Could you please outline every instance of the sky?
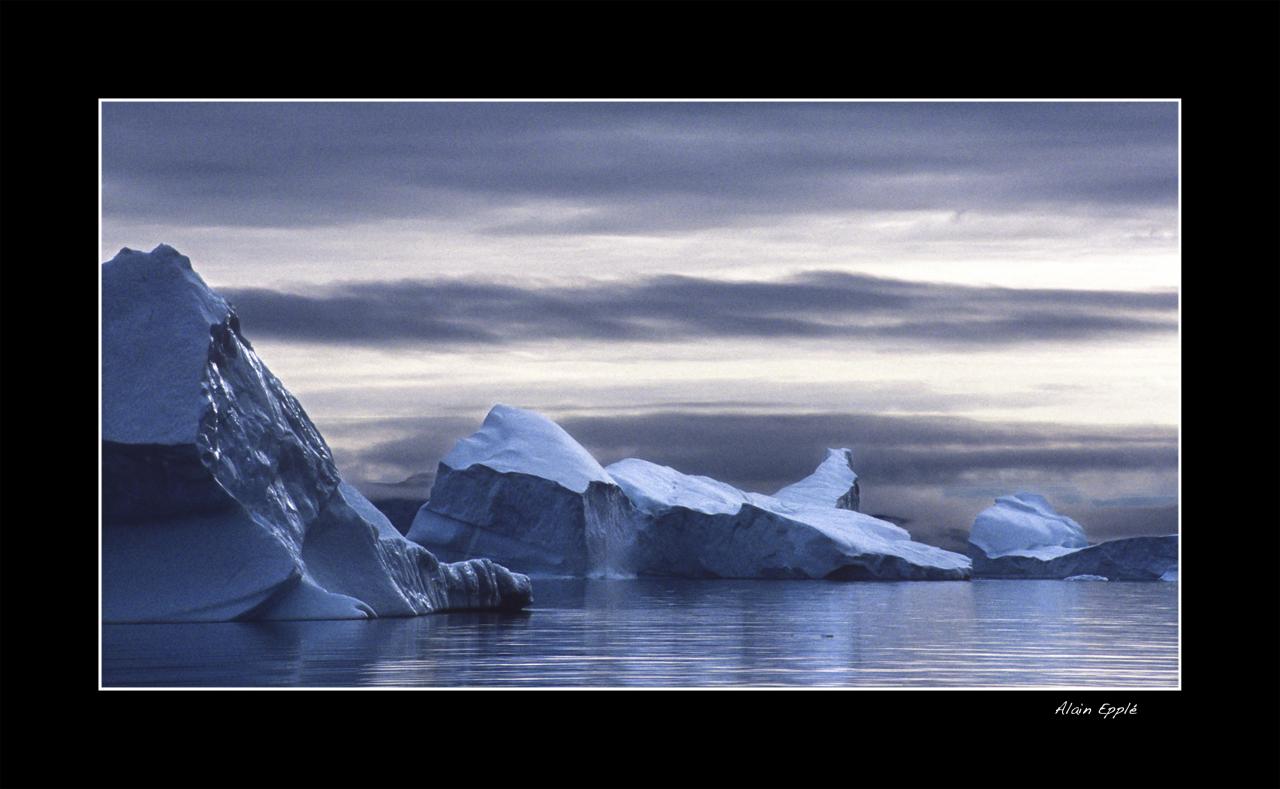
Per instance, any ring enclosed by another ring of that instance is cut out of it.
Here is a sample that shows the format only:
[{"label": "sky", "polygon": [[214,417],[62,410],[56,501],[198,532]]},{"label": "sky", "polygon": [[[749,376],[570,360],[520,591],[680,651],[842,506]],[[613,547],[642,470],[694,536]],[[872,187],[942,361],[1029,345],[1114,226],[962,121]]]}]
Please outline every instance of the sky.
[{"label": "sky", "polygon": [[850,446],[861,478],[863,509],[893,518],[922,540],[957,548],[974,517],[999,494],[1039,491],[1096,539],[1176,532],[1179,398],[1178,106],[1171,102],[571,102],[102,103],[102,261],[121,249],[173,245],[235,306],[258,353],[302,403],[328,441],[344,475],[371,495],[422,495],[441,456],[498,402],[539,410],[559,422],[604,464],[632,455],[767,494],[811,472],[829,447]]}]

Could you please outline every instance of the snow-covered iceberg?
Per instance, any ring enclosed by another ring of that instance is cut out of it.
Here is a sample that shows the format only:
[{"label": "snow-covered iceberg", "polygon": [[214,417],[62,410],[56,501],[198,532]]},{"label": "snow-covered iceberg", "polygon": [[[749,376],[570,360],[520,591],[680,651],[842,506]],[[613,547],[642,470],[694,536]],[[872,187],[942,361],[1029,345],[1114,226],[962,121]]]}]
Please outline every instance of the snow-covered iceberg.
[{"label": "snow-covered iceberg", "polygon": [[1058,514],[1042,496],[1021,492],[997,498],[995,504],[978,515],[971,529],[969,541],[991,558],[1003,556],[1021,556],[1050,559],[1089,545],[1082,527],[1072,519]]},{"label": "snow-covered iceberg", "polygon": [[[825,464],[815,476],[827,485],[810,485],[811,504],[798,492],[792,502],[741,491],[709,478],[691,476],[641,460],[628,459],[604,468],[564,430],[541,414],[500,404],[491,410],[479,431],[459,442],[441,462],[429,500],[420,509],[407,536],[446,559],[463,559],[482,553],[522,572],[550,575],[640,575],[709,578],[967,579],[971,562],[968,557],[911,541],[908,533],[895,525],[845,509],[853,483],[847,455],[839,455],[846,473]],[[843,491],[830,488],[833,480],[843,480]]]},{"label": "snow-covered iceberg", "polygon": [[974,577],[1008,578],[1067,579],[1075,577],[1100,577],[1114,581],[1156,581],[1177,564],[1177,535],[1125,538],[1091,545],[1079,523],[1056,512],[1043,497],[1029,492],[996,498],[996,504],[980,513],[972,526],[970,538]]},{"label": "snow-covered iceberg", "polygon": [[236,312],[193,271],[189,259],[164,244],[147,253],[125,249],[102,267],[102,466],[103,470],[102,613],[106,622],[357,618],[412,615],[450,609],[523,607],[532,599],[529,579],[484,559],[455,565],[441,564],[429,551],[404,539],[366,499],[340,479],[328,447],[298,402],[268,370],[243,336]]},{"label": "snow-covered iceberg", "polygon": [[835,506],[837,498],[821,497],[822,506],[797,495],[790,502],[766,495],[745,492],[708,477],[688,475],[641,459],[624,459],[605,469],[646,517],[635,545],[634,560],[637,573],[702,578],[810,578],[840,580],[961,580],[970,577],[970,561],[966,556],[912,541],[907,530],[882,520]]},{"label": "snow-covered iceberg", "polygon": [[406,536],[447,559],[460,560],[479,555],[491,556],[522,572],[556,576],[616,576],[633,574],[631,552],[636,530],[636,512],[620,488],[590,454],[556,423],[534,412],[500,404],[493,407],[476,433],[462,440],[441,460],[428,501],[421,507]]},{"label": "snow-covered iceberg", "polygon": [[860,492],[857,475],[852,468],[852,452],[849,448],[827,449],[827,456],[813,474],[776,492],[773,497],[786,503],[839,508],[858,512],[860,508]]}]

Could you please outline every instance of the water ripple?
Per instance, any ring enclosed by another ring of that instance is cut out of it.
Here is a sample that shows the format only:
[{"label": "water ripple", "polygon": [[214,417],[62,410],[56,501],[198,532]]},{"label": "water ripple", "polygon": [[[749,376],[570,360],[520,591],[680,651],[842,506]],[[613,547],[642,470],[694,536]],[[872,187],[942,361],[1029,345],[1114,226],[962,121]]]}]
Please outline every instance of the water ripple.
[{"label": "water ripple", "polygon": [[866,687],[1177,687],[1178,679],[1177,588],[1165,583],[1076,584],[1052,581],[980,581],[969,583],[846,583],[767,581],[683,581],[646,579],[630,581],[538,581],[535,608],[520,614],[473,613],[368,621],[103,626],[103,679],[106,686],[676,687],[777,686]]}]

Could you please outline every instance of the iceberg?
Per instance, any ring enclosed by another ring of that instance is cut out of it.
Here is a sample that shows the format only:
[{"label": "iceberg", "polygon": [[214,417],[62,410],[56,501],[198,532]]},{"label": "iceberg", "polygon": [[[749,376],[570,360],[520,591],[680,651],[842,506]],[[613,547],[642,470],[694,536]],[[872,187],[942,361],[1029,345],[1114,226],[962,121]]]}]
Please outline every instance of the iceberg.
[{"label": "iceberg", "polygon": [[1106,577],[1088,574],[1083,574],[1079,575],[1070,576],[1062,580],[1075,582],[1082,581],[1088,582],[1089,581],[1098,581],[1105,582],[1109,580]]},{"label": "iceberg", "polygon": [[[842,580],[885,579],[966,579],[970,573],[969,557],[911,541],[908,533],[896,525],[837,506],[852,488],[851,471],[822,467],[815,476],[828,486],[839,478],[849,483],[828,498],[820,484],[810,485],[812,500],[805,498],[803,484],[791,502],[739,490],[710,478],[690,476],[643,460],[627,459],[604,468],[558,424],[532,411],[497,404],[476,433],[459,441],[440,463],[432,493],[415,518],[407,536],[445,559],[461,560],[482,553],[527,574],[571,576],[656,576],[702,578],[826,578]],[[846,454],[838,459],[848,469]]]},{"label": "iceberg", "polygon": [[636,530],[636,513],[626,496],[600,464],[558,424],[535,412],[500,404],[493,406],[478,432],[459,441],[440,462],[428,501],[418,510],[406,537],[447,559],[462,560],[479,555],[492,556],[522,572],[551,576],[626,576],[632,574],[631,552]]},{"label": "iceberg", "polygon": [[860,507],[860,493],[857,474],[852,470],[852,452],[849,448],[827,449],[827,456],[813,474],[776,492],[773,497],[786,503],[832,507],[858,512]]},{"label": "iceberg", "polygon": [[1091,545],[1079,523],[1057,513],[1043,497],[1031,492],[998,497],[995,504],[978,515],[971,529],[970,538],[974,577],[1094,580],[1099,577],[1113,581],[1157,581],[1177,562],[1177,535],[1131,537]]},{"label": "iceberg", "polygon": [[519,609],[532,601],[530,580],[486,559],[444,565],[426,549],[403,538],[379,511],[339,476],[328,446],[299,403],[261,361],[242,331],[236,312],[193,271],[190,260],[165,244],[147,253],[125,249],[102,266],[102,615],[105,622],[150,622],[357,618],[412,615],[458,609]]},{"label": "iceberg", "polygon": [[793,496],[791,501],[743,491],[708,477],[690,475],[640,459],[624,459],[605,468],[644,516],[632,557],[638,574],[704,578],[779,578],[847,580],[963,580],[969,578],[971,561],[963,555],[913,541],[905,529],[877,518],[834,506],[838,498],[819,497],[823,504],[813,504],[804,496]]},{"label": "iceberg", "polygon": [[980,513],[972,526],[969,540],[988,557],[1021,556],[1050,559],[1090,545],[1080,524],[1054,511],[1046,499],[1036,494],[1022,492],[997,498],[995,505]]},{"label": "iceberg", "polygon": [[1076,575],[1099,575],[1113,581],[1158,581],[1177,564],[1178,548],[1178,535],[1142,536],[1106,541],[1049,558],[1013,554],[991,559],[977,552],[972,555],[974,577],[1003,578],[1063,579]]}]

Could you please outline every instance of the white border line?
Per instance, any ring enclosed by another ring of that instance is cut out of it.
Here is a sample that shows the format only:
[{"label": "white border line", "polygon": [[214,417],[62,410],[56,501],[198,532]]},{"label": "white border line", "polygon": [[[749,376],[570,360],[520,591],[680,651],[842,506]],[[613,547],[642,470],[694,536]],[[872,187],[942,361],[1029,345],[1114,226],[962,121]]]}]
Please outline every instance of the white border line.
[{"label": "white border line", "polygon": [[103,97],[98,102],[195,103],[377,103],[381,104],[400,103],[957,103],[1180,103],[1180,98],[1107,98],[1103,99],[1077,98],[961,99],[933,98],[888,99],[880,98],[696,98],[398,98],[376,99],[351,98],[161,98]]},{"label": "white border line", "polygon": [[[98,296],[98,326],[99,330],[97,352],[99,365],[97,382],[99,398],[98,415],[98,431],[99,439],[97,443],[98,463],[98,680],[99,690],[103,685],[103,568],[102,548],[103,542],[103,456],[101,436],[103,435],[102,422],[102,340],[103,310],[101,265],[99,265],[97,286]],[[98,126],[98,225],[99,256],[104,243],[103,222],[102,104],[101,99],[98,104],[97,122]]]},{"label": "white border line", "polygon": [[259,685],[216,687],[103,687],[102,682],[102,541],[102,276],[101,263],[97,282],[97,394],[99,398],[97,460],[97,689],[102,690],[923,690],[930,693],[939,690],[1010,690],[1057,690],[1087,693],[1183,690],[1183,506],[1183,341],[1183,153],[1183,101],[1179,99],[98,99],[97,104],[97,247],[102,255],[102,105],[106,102],[141,102],[197,104],[327,104],[418,104],[422,102],[446,104],[548,104],[553,101],[568,104],[601,104],[606,101],[621,104],[777,104],[914,104],[1106,104],[1168,104],[1173,101],[1178,107],[1178,583],[1178,687],[1079,687],[1075,685],[1019,685],[1015,687],[959,687],[931,688],[894,685],[777,685],[737,685],[733,687],[665,687],[656,684],[643,687],[615,687],[608,685],[451,685],[447,687],[356,685],[352,687],[314,687],[310,685]]},{"label": "white border line", "polygon": [[1182,215],[1182,106],[1180,99],[1177,106],[1178,110],[1177,207],[1178,285],[1178,339],[1177,348],[1178,358],[1177,369],[1178,391],[1177,477],[1178,567],[1177,591],[1178,611],[1178,690],[1182,690],[1183,680],[1182,639],[1183,635],[1182,574],[1183,570],[1182,539],[1183,532],[1182,525],[1183,514],[1182,497],[1182,425],[1183,403],[1182,324],[1182,292],[1183,238],[1181,221]]}]

